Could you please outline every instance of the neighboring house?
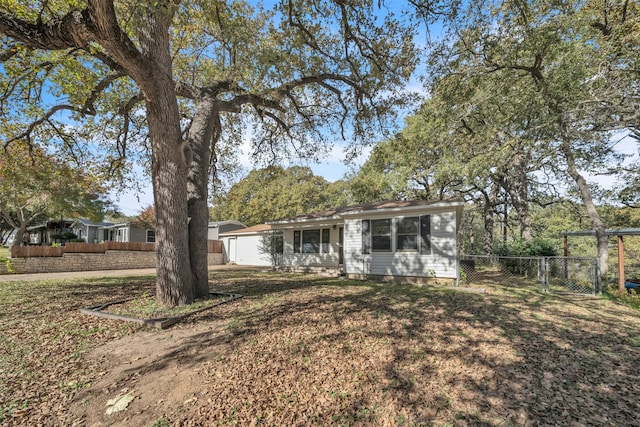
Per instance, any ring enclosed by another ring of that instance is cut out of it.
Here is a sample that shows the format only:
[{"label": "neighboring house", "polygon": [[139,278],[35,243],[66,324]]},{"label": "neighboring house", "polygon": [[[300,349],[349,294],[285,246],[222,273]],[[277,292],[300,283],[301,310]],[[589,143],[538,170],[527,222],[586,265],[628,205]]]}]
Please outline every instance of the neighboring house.
[{"label": "neighboring house", "polygon": [[70,227],[74,234],[76,234],[79,239],[83,239],[87,243],[98,243],[105,240],[104,229],[114,224],[107,222],[101,222],[95,223],[88,219],[77,219],[72,223]]},{"label": "neighboring house", "polygon": [[39,225],[28,227],[25,234],[25,239],[29,241],[23,242],[32,245],[46,245],[50,244],[55,240],[51,237],[60,234],[73,232],[71,226],[75,220],[72,219],[63,219],[59,220],[51,220]]},{"label": "neighboring house", "polygon": [[10,246],[12,245],[14,240],[17,233],[15,230],[13,230],[7,233],[8,234],[2,235],[0,233],[0,240],[4,239],[4,240],[0,242],[1,245],[6,246]]},{"label": "neighboring house", "polygon": [[271,225],[264,224],[253,226],[219,234],[219,240],[223,241],[224,263],[233,263],[241,265],[262,266],[272,266],[272,260],[269,254],[262,250],[265,245],[265,240],[272,232]]},{"label": "neighboring house", "polygon": [[98,235],[103,237],[100,241],[137,242],[155,243],[155,230],[138,225],[132,222],[124,222],[115,224],[109,223],[106,225],[98,227]]},{"label": "neighboring house", "polygon": [[284,240],[283,267],[303,271],[341,273],[354,278],[373,276],[403,280],[414,278],[439,278],[457,279],[459,271],[457,257],[457,231],[462,217],[463,201],[384,201],[358,205],[270,222],[274,231],[282,231]]},{"label": "neighboring house", "polygon": [[229,220],[227,221],[217,221],[208,223],[208,240],[220,240],[220,234],[240,229],[246,228],[246,225],[238,221],[234,220]]},{"label": "neighboring house", "polygon": [[79,238],[88,243],[97,243],[105,241],[132,242],[140,242],[155,243],[155,230],[133,222],[114,223],[108,222],[103,222],[95,223],[87,219],[70,219],[68,220],[49,221],[45,224],[40,225],[27,228],[29,244],[36,245],[44,245],[51,244],[55,239],[51,237],[62,233],[73,233]]}]

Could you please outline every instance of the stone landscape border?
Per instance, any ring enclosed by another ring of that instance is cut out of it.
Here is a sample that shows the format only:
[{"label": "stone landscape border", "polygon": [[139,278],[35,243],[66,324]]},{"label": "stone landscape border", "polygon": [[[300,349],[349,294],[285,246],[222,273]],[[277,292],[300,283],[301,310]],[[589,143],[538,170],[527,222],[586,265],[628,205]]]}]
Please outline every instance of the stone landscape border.
[{"label": "stone landscape border", "polygon": [[159,329],[165,329],[194,314],[208,310],[214,307],[234,301],[244,297],[240,294],[230,294],[226,293],[210,292],[209,295],[221,296],[227,296],[228,298],[210,306],[194,310],[190,312],[174,317],[169,317],[149,319],[145,319],[105,312],[103,310],[108,307],[124,303],[136,298],[130,298],[90,307],[80,309],[81,313],[103,318],[133,322],[145,326],[153,327]]}]

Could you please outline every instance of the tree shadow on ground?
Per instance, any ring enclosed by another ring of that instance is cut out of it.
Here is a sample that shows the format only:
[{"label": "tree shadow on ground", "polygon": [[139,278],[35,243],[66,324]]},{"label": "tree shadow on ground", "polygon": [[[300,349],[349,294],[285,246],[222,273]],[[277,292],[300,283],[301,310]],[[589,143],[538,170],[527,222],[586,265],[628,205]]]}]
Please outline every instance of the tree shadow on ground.
[{"label": "tree shadow on ground", "polygon": [[[205,385],[196,389],[203,397],[197,411],[199,417],[214,422],[334,423],[341,424],[380,423],[424,425],[463,422],[474,425],[576,424],[637,425],[639,385],[635,360],[640,359],[640,333],[637,314],[601,301],[574,301],[521,288],[496,289],[485,294],[457,292],[432,286],[420,287],[281,274],[225,275],[213,277],[212,290],[246,295],[237,304],[190,318],[180,328],[210,321],[217,329],[193,334],[148,366],[145,372],[162,371],[179,359],[180,365],[199,367]],[[178,425],[194,416],[193,411],[174,414]],[[215,351],[218,346],[230,346],[224,355]]]}]

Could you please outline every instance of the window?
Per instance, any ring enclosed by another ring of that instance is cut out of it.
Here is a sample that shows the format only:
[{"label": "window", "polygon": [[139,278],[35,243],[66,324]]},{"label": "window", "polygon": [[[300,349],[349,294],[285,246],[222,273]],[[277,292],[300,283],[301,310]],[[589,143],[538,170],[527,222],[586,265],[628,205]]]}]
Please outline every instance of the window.
[{"label": "window", "polygon": [[314,230],[294,230],[294,236],[293,249],[294,253],[329,253],[330,249],[330,229],[316,229]]},{"label": "window", "polygon": [[329,253],[330,249],[330,230],[328,229],[322,229],[322,238],[321,242],[322,250],[323,253]]},{"label": "window", "polygon": [[422,254],[431,254],[431,215],[424,215],[419,217],[414,217],[398,218],[395,222],[395,231],[393,232],[391,227],[392,223],[391,219],[371,220],[362,220],[362,254],[369,254],[372,252],[390,252],[393,250],[392,245],[392,233],[395,233],[395,250],[399,252],[406,251],[418,251]]},{"label": "window", "polygon": [[155,230],[146,230],[146,242],[149,243],[155,243]]},{"label": "window", "polygon": [[401,218],[397,220],[396,243],[396,251],[418,251],[418,241],[419,217],[407,217],[405,218]]},{"label": "window", "polygon": [[371,220],[371,247],[372,251],[377,252],[387,252],[391,251],[391,219],[382,219],[380,220]]},{"label": "window", "polygon": [[304,230],[302,233],[302,253],[320,253],[321,234],[320,230]]}]

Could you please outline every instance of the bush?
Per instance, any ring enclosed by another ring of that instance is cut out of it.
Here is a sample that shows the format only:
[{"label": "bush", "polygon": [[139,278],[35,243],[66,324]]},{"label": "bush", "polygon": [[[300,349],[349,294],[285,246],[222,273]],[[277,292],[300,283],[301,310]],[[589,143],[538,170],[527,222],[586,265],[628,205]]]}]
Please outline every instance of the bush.
[{"label": "bush", "polygon": [[3,263],[5,266],[5,268],[8,273],[15,273],[15,271],[11,262],[11,259],[5,257],[0,255],[0,263]]},{"label": "bush", "polygon": [[636,309],[640,309],[640,293],[637,288],[629,291],[619,291],[616,285],[609,285],[606,290],[606,294],[609,298],[634,308]]},{"label": "bush", "polygon": [[[550,241],[542,239],[525,240],[520,239],[506,244],[500,244],[494,249],[494,254],[498,256],[509,257],[527,257],[556,256],[557,254],[556,249]],[[538,265],[528,260],[512,259],[503,259],[500,262],[505,270],[513,274],[521,275],[527,277],[535,277],[538,273]]]},{"label": "bush", "polygon": [[506,244],[502,243],[497,246],[494,250],[494,254],[500,256],[517,256],[521,257],[542,256],[557,256],[557,252],[556,248],[551,241],[544,239],[536,239],[528,240],[518,239]]},{"label": "bush", "polygon": [[75,233],[71,232],[64,232],[60,233],[56,233],[51,235],[50,238],[54,240],[66,240],[77,239],[78,237]]}]

